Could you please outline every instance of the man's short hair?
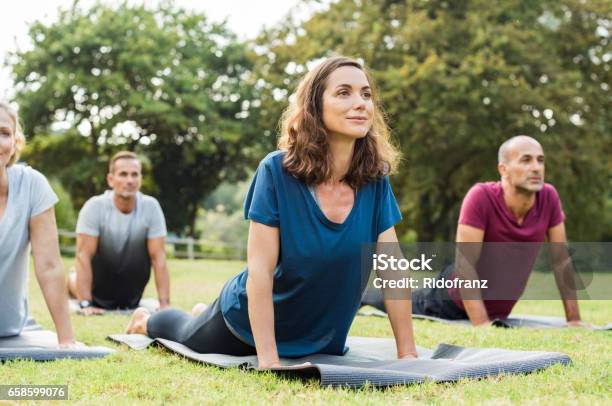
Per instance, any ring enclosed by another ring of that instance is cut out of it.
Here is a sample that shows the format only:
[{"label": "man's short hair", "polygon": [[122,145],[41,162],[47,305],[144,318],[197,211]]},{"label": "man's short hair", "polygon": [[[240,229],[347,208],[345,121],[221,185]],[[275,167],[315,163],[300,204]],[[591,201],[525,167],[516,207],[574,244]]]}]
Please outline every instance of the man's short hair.
[{"label": "man's short hair", "polygon": [[507,163],[508,159],[508,154],[514,142],[520,139],[528,139],[534,141],[539,144],[539,142],[534,138],[527,135],[517,135],[510,138],[503,143],[500,147],[498,151],[498,163]]},{"label": "man's short hair", "polygon": [[138,157],[134,152],[128,151],[121,151],[117,153],[111,158],[111,159],[109,163],[109,174],[113,174],[115,168],[115,164],[118,160],[123,159],[134,159],[140,162],[139,158]]}]

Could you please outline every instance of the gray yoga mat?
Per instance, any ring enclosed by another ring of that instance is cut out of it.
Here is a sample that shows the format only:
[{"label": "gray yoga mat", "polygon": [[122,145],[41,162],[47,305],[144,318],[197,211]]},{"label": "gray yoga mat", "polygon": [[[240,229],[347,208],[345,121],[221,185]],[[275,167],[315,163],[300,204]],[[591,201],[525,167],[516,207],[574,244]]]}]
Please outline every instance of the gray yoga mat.
[{"label": "gray yoga mat", "polygon": [[56,334],[50,331],[43,330],[34,320],[30,319],[20,335],[16,336],[0,338],[0,362],[17,359],[27,359],[37,361],[48,361],[68,358],[73,359],[100,358],[104,357],[117,351],[106,347],[88,347],[76,349],[63,349],[57,348],[58,343]]},{"label": "gray yoga mat", "polygon": [[[556,364],[566,365],[572,362],[567,355],[560,353],[536,351],[519,351],[499,349],[465,348],[441,343],[434,351],[418,347],[419,358],[410,360],[397,360],[394,339],[380,338],[349,337],[347,343],[350,349],[345,356],[318,354],[296,359],[280,359],[285,367],[307,362],[313,364],[308,366],[294,366],[288,369],[272,369],[277,373],[302,378],[318,378],[322,386],[344,386],[357,388],[368,384],[379,387],[420,383],[429,380],[440,382],[456,381],[463,378],[481,378],[503,374],[522,374],[544,369]],[[108,337],[112,341],[128,345],[131,349],[142,350],[154,343],[194,361],[223,368],[238,367],[253,369],[257,366],[256,356],[237,357],[218,354],[199,354],[180,344],[169,340],[159,339],[154,340],[142,335],[115,334]]]},{"label": "gray yoga mat", "polygon": [[[565,319],[561,317],[513,314],[506,319],[493,321],[493,325],[497,327],[508,328],[567,328]],[[426,320],[450,324],[455,324],[471,326],[470,320],[450,320],[426,315],[412,314],[414,319]],[[358,314],[364,316],[387,317],[387,313],[375,308],[368,306],[360,310]],[[612,323],[602,326],[593,326],[591,330],[606,331],[612,330]]]},{"label": "gray yoga mat", "polygon": [[[159,300],[152,298],[143,298],[139,303],[138,307],[144,307],[152,313],[156,311],[159,307]],[[111,310],[106,310],[102,315],[131,315],[135,309],[113,309]],[[74,299],[69,299],[69,308],[71,313],[81,314],[81,309],[78,300]]]}]

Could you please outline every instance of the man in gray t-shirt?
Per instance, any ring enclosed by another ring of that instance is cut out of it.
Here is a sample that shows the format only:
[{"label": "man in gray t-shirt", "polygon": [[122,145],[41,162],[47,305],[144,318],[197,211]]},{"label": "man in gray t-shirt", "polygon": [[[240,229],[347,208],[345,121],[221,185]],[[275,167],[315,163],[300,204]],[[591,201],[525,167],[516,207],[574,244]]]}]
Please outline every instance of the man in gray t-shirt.
[{"label": "man in gray t-shirt", "polygon": [[79,213],[76,231],[77,236],[76,273],[70,274],[69,285],[71,294],[78,298],[83,315],[101,313],[103,309],[132,308],[137,307],[150,276],[152,264],[155,272],[155,280],[161,308],[169,306],[169,275],[166,262],[165,251],[166,224],[162,210],[156,198],[139,193],[142,178],[140,161],[134,153],[123,151],[115,155],[110,162],[107,181],[112,190],[91,198],[85,204]]}]

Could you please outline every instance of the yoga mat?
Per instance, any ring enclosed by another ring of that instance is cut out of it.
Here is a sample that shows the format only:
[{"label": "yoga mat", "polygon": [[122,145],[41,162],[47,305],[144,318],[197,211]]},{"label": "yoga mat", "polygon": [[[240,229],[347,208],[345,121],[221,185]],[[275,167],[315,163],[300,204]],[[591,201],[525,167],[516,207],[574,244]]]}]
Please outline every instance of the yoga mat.
[{"label": "yoga mat", "polygon": [[28,318],[27,322],[22,331],[30,331],[43,330],[43,328],[32,318]]},{"label": "yoga mat", "polygon": [[[493,325],[497,327],[508,328],[567,328],[565,319],[561,317],[513,314],[506,319],[493,321]],[[471,326],[470,320],[449,320],[436,317],[417,314],[413,314],[414,319],[426,320],[450,324],[457,324]],[[376,308],[369,307],[360,309],[358,314],[364,316],[387,317],[386,313]],[[594,326],[590,329],[601,331],[608,331],[612,330],[612,323],[602,326]]]},{"label": "yoga mat", "polygon": [[[138,307],[144,307],[152,313],[154,313],[159,307],[159,302],[157,299],[149,298],[143,298],[139,303]],[[105,312],[100,315],[131,315],[135,309],[116,309],[106,310],[105,308]],[[81,314],[81,309],[79,305],[79,301],[75,299],[69,299],[69,308],[71,313]]]},{"label": "yoga mat", "polygon": [[[418,347],[419,359],[396,360],[396,347],[393,339],[381,338],[349,337],[347,341],[349,352],[343,356],[318,354],[296,359],[281,359],[281,363],[290,369],[271,369],[276,373],[301,378],[318,378],[322,386],[337,386],[357,388],[369,384],[376,387],[421,383],[428,380],[439,382],[451,382],[466,378],[482,378],[504,374],[522,374],[544,369],[556,364],[567,365],[572,361],[566,354],[537,351],[519,351],[500,349],[467,348],[441,343],[434,351]],[[154,343],[194,361],[223,368],[238,367],[252,369],[256,368],[257,362],[256,356],[237,357],[218,354],[199,354],[179,343],[161,339],[154,340],[142,335],[115,334],[108,337],[112,341],[125,344],[131,348],[141,350]],[[305,362],[312,362],[310,366],[293,366]]]},{"label": "yoga mat", "polygon": [[29,319],[27,324],[20,335],[0,338],[0,362],[17,359],[25,359],[37,361],[48,361],[68,358],[73,359],[100,358],[104,357],[115,352],[115,350],[107,347],[87,347],[75,349],[61,349],[57,347],[58,345],[57,337],[55,333],[47,330],[43,330],[33,319]]}]

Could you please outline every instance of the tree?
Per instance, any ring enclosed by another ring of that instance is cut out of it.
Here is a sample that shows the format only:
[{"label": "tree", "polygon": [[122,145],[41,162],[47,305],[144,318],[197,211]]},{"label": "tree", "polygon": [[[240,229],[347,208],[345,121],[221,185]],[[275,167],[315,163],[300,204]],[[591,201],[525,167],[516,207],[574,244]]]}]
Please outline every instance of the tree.
[{"label": "tree", "polygon": [[377,81],[390,122],[405,158],[399,174],[392,179],[395,191],[406,219],[399,227],[403,234],[413,229],[420,241],[453,240],[461,200],[474,182],[497,179],[497,149],[504,140],[516,134],[529,134],[540,140],[548,156],[548,180],[556,185],[564,204],[570,236],[575,240],[597,240],[612,228],[600,216],[608,209],[612,181],[610,121],[612,110],[609,87],[612,80],[610,71],[612,4],[611,0],[581,1],[458,0],[454,1],[428,0],[381,1],[369,0],[340,0],[302,22],[290,17],[284,25],[267,30],[258,39],[258,71],[266,85],[262,103],[269,117],[277,117],[299,78],[313,62],[334,52],[363,59]]},{"label": "tree", "polygon": [[85,159],[90,155],[88,139],[78,134],[74,131],[69,131],[62,134],[40,134],[28,143],[21,160],[33,167],[41,171],[46,175],[57,179],[70,197],[73,207],[81,207],[92,194],[91,191],[101,191],[105,189],[107,166],[106,162],[101,159]]},{"label": "tree", "polygon": [[[168,1],[154,9],[143,6],[132,6],[127,2],[115,7],[98,4],[85,11],[75,7],[60,12],[59,20],[52,24],[34,23],[28,31],[34,48],[15,53],[11,59],[20,109],[27,133],[33,135],[54,132],[66,127],[78,131],[88,142],[88,148],[78,161],[105,162],[118,149],[136,150],[149,158],[156,192],[165,211],[169,229],[193,235],[197,208],[205,196],[224,180],[242,177],[252,146],[257,144],[256,127],[248,123],[259,115],[255,106],[257,88],[252,85],[251,66],[246,47],[222,24],[210,24],[204,15],[178,8]],[[88,173],[87,195],[98,193],[106,186],[93,179],[104,178],[104,173]],[[57,165],[73,164],[60,156]]]},{"label": "tree", "polygon": [[70,230],[74,230],[76,223],[77,217],[72,204],[69,193],[65,190],[60,182],[54,179],[50,180],[50,185],[58,198],[58,202],[55,206],[55,214],[57,226],[59,229]]}]

